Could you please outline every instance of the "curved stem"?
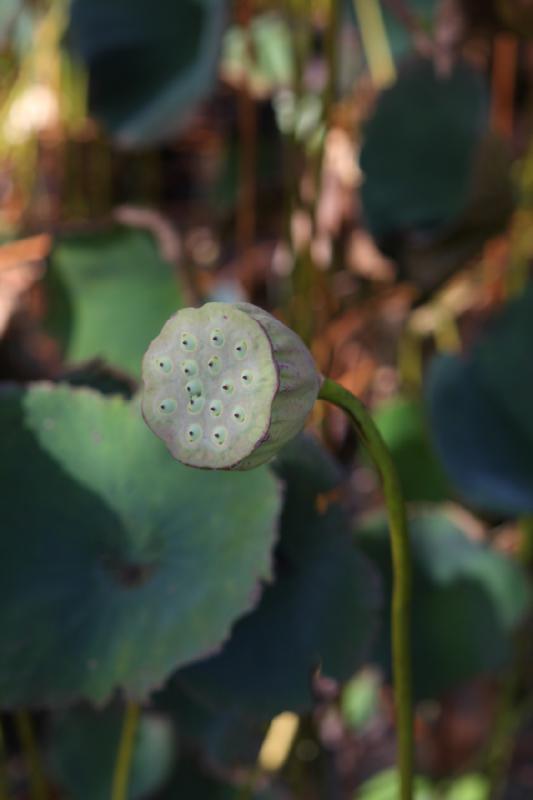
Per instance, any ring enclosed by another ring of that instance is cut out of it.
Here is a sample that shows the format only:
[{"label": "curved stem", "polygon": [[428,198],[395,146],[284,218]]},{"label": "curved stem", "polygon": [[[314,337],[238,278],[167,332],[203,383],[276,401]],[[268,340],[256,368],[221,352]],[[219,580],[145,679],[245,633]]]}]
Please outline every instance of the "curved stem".
[{"label": "curved stem", "polygon": [[126,800],[128,793],[128,783],[130,775],[136,735],[137,731],[140,713],[140,708],[138,704],[133,702],[128,702],[126,709],[114,772],[111,796],[111,800]]},{"label": "curved stem", "polygon": [[389,452],[371,416],[364,406],[354,395],[332,380],[325,378],[318,397],[327,401],[346,411],[380,473],[386,504],[388,510],[394,580],[392,602],[392,653],[397,725],[398,753],[398,767],[400,775],[400,800],[412,800],[413,784],[413,719],[411,689],[410,626],[411,567],[409,539],[405,507],[396,469]]}]

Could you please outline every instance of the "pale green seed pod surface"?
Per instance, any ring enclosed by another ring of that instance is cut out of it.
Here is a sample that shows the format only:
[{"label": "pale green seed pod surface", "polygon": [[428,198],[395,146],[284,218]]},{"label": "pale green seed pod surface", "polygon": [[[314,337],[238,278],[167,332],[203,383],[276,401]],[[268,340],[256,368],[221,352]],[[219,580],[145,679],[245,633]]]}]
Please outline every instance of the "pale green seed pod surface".
[{"label": "pale green seed pod surface", "polygon": [[165,325],[160,334],[151,344],[143,360],[143,416],[150,429],[164,441],[175,458],[190,466],[214,469],[246,469],[255,467],[271,459],[281,447],[301,430],[318,394],[321,379],[310,353],[298,336],[268,313],[250,304],[209,303],[197,309],[191,308],[179,310]]}]

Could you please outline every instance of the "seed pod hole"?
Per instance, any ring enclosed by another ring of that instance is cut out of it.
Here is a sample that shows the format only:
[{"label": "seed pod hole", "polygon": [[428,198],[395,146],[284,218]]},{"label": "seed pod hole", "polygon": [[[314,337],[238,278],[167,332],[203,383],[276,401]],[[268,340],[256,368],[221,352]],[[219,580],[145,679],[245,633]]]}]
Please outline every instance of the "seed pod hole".
[{"label": "seed pod hole", "polygon": [[189,402],[187,408],[190,414],[199,414],[203,410],[205,403],[205,398],[202,396],[194,396]]},{"label": "seed pod hole", "polygon": [[252,371],[248,370],[246,370],[242,372],[241,376],[241,380],[244,386],[248,386],[252,385],[254,379],[254,375]]},{"label": "seed pod hole", "polygon": [[193,377],[198,374],[198,366],[197,362],[191,359],[189,359],[182,362],[181,367],[184,374],[187,378]]},{"label": "seed pod hole", "polygon": [[187,383],[185,388],[191,399],[193,398],[202,396],[203,392],[203,386],[201,380],[192,380]]},{"label": "seed pod hole", "polygon": [[197,348],[197,341],[196,337],[192,334],[187,332],[181,333],[180,343],[181,349],[191,352],[195,351]]},{"label": "seed pod hole", "polygon": [[234,349],[236,358],[240,360],[244,358],[247,352],[248,348],[246,341],[242,340],[237,342]]},{"label": "seed pod hole", "polygon": [[194,443],[198,441],[202,435],[202,429],[200,425],[196,424],[192,424],[187,428],[186,435],[186,441],[190,444]]},{"label": "seed pod hole", "polygon": [[234,385],[232,381],[228,380],[227,380],[222,383],[221,388],[222,392],[223,392],[227,395],[229,395],[233,393],[234,389]]},{"label": "seed pod hole", "polygon": [[174,412],[177,408],[177,404],[175,400],[171,398],[167,398],[160,402],[159,407],[161,411],[165,414],[170,414]]},{"label": "seed pod hole", "polygon": [[237,423],[242,424],[246,421],[246,416],[245,412],[243,408],[238,406],[233,409],[232,413],[232,417]]},{"label": "seed pod hole", "polygon": [[215,329],[210,333],[210,338],[211,344],[215,347],[222,347],[224,344],[224,335],[220,329]]},{"label": "seed pod hole", "polygon": [[210,374],[215,376],[219,374],[221,370],[222,366],[221,359],[217,356],[212,356],[209,360],[207,364],[208,370]]},{"label": "seed pod hole", "polygon": [[221,446],[225,443],[228,433],[226,428],[222,426],[218,426],[213,430],[212,437],[213,440],[216,445]]},{"label": "seed pod hole", "polygon": [[156,358],[156,365],[163,373],[168,374],[172,371],[172,363],[171,359],[165,356]]},{"label": "seed pod hole", "polygon": [[209,405],[209,411],[213,416],[218,417],[222,414],[223,410],[223,405],[219,400],[215,399],[216,400],[211,401]]}]

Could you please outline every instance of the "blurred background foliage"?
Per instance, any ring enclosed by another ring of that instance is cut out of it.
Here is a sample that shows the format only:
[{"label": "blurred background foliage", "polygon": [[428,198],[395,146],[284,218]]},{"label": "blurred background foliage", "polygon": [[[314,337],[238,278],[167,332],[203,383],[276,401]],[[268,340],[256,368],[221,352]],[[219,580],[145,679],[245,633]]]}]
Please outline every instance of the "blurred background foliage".
[{"label": "blurred background foliage", "polygon": [[533,10],[529,0],[70,0],[1,0],[0,7],[0,800],[97,800],[109,797],[125,715],[139,708],[128,797],[281,800],[394,800],[398,793],[390,655],[391,568],[386,519],[377,478],[342,414],[317,404],[308,429],[269,466],[244,474],[196,472],[175,463],[141,423],[138,396],[141,355],[175,309],[212,300],[248,300],[268,309],[294,328],[310,346],[319,367],[368,402],[395,461],[409,509],[413,568],[413,647],[418,800],[519,800],[533,796],[532,592],[533,521]]}]

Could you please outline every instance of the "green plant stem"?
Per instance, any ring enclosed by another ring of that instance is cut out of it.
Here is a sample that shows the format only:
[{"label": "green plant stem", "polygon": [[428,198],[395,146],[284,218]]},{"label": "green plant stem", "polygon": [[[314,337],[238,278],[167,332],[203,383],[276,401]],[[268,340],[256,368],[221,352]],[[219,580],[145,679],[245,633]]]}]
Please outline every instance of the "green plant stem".
[{"label": "green plant stem", "polygon": [[325,378],[318,397],[335,405],[347,413],[361,438],[380,474],[389,517],[393,572],[394,577],[392,603],[392,649],[398,744],[398,766],[400,777],[400,791],[399,800],[412,800],[414,755],[412,698],[411,691],[410,618],[411,574],[410,548],[405,506],[396,469],[391,456],[370,414],[365,407],[354,395],[332,380]]},{"label": "green plant stem", "polygon": [[25,711],[18,711],[15,715],[15,722],[19,739],[27,764],[29,778],[31,798],[34,800],[47,800],[48,796],[48,792],[47,783],[42,765],[38,747],[34,734],[32,720],[30,714]]},{"label": "green plant stem", "polygon": [[2,721],[0,717],[0,800],[9,800],[9,796],[7,772],[7,758],[4,733]]},{"label": "green plant stem", "polygon": [[128,793],[128,783],[130,775],[136,736],[137,732],[140,713],[140,708],[138,704],[133,702],[128,702],[126,707],[125,714],[113,778],[111,800],[126,800]]},{"label": "green plant stem", "polygon": [[[516,733],[520,725],[527,717],[531,713],[533,698],[517,700],[524,673],[528,668],[530,648],[529,643],[529,626],[518,632],[515,640],[514,657],[505,678],[493,728],[487,751],[487,762],[486,766],[489,782],[487,797],[491,800],[497,800],[502,797],[505,789],[506,778],[513,754]],[[520,521],[521,537],[519,559],[530,572],[533,567],[533,517],[525,517]]]}]

